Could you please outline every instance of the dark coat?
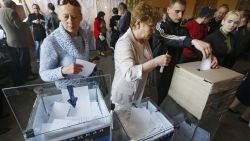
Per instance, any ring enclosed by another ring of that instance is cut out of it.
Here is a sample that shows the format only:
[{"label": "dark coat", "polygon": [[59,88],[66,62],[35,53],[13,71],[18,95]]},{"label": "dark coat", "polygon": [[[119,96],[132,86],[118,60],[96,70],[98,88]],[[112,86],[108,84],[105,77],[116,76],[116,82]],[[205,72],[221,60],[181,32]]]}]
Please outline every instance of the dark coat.
[{"label": "dark coat", "polygon": [[241,27],[239,27],[237,31],[234,32],[234,36],[236,40],[235,50],[235,54],[237,58],[239,58],[245,55],[249,55],[246,53],[249,53],[250,45],[250,30],[245,26]]},{"label": "dark coat", "polygon": [[230,52],[228,54],[228,49],[226,41],[226,38],[220,30],[218,30],[213,33],[209,35],[205,38],[205,41],[211,44],[213,51],[212,51],[215,56],[217,57],[219,65],[224,66],[222,67],[232,68],[235,62],[235,37],[230,33],[229,32],[231,46],[232,48]]},{"label": "dark coat", "polygon": [[250,90],[250,69],[247,74],[245,79],[239,87],[236,93],[236,96],[239,101],[246,106],[250,106],[250,92],[249,94]]},{"label": "dark coat", "polygon": [[[115,15],[111,17],[109,26],[110,26],[112,32],[111,33],[111,38],[110,45],[111,47],[115,47],[115,45],[118,39],[119,39],[119,34],[120,36],[118,29],[118,23],[121,16],[119,15]],[[117,29],[114,28],[115,26],[116,28]]]},{"label": "dark coat", "polygon": [[220,29],[221,25],[221,19],[220,21],[216,21],[215,18],[212,18],[208,24],[209,28],[209,34],[210,34]]},{"label": "dark coat", "polygon": [[[31,26],[32,24],[32,29],[33,37],[35,41],[42,41],[46,36],[46,31],[44,27],[45,20],[43,15],[39,14],[37,15],[34,13],[32,13],[28,15],[28,21]],[[41,23],[40,24],[32,23],[33,20],[38,20],[36,19],[40,20]]]},{"label": "dark coat", "polygon": [[169,89],[174,70],[175,66],[180,60],[182,53],[183,48],[186,47],[191,47],[191,44],[192,38],[189,37],[189,34],[185,27],[181,26],[180,23],[174,23],[168,16],[166,20],[156,24],[156,32],[153,36],[152,40],[153,50],[153,54],[154,56],[158,56],[164,54],[168,51],[168,55],[169,53],[172,57],[172,60],[168,66],[164,68],[163,73],[159,72],[160,67],[157,67],[154,71],[156,75],[158,98],[159,99],[158,104],[160,104],[168,93],[168,89]]},{"label": "dark coat", "polygon": [[122,16],[121,17],[119,21],[119,28],[120,36],[122,36],[128,29],[130,27],[131,15],[130,11],[128,11]]}]

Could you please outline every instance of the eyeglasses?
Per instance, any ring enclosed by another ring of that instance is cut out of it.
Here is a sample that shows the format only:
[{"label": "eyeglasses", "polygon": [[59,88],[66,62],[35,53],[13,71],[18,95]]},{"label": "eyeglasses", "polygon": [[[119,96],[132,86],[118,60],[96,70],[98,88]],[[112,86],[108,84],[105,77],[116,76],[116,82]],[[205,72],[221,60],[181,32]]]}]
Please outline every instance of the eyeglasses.
[{"label": "eyeglasses", "polygon": [[75,6],[80,7],[80,5],[77,0],[58,0],[58,5],[65,5],[69,3],[70,4]]}]

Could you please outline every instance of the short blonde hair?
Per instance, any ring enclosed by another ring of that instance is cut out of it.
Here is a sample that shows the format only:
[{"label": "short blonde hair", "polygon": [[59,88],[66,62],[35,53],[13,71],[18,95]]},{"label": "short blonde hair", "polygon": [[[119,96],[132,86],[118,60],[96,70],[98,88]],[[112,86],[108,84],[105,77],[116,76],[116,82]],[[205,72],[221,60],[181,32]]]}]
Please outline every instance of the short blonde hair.
[{"label": "short blonde hair", "polygon": [[135,7],[132,12],[132,16],[130,25],[133,27],[136,21],[136,20],[140,19],[142,22],[151,23],[149,22],[156,24],[159,20],[160,22],[161,17],[160,13],[157,11],[153,9],[154,8],[144,2],[139,2],[141,3],[138,3]]},{"label": "short blonde hair", "polygon": [[240,14],[241,13],[237,10],[231,10],[233,11],[229,11],[225,16],[223,19],[224,20],[230,16],[231,15],[236,15],[237,17],[241,17]]}]

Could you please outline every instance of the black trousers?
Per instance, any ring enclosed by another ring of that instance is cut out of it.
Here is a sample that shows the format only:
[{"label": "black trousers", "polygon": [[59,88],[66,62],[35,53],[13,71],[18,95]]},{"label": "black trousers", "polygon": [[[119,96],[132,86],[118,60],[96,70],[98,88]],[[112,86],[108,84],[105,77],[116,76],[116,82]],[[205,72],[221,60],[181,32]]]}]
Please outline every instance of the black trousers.
[{"label": "black trousers", "polygon": [[157,83],[158,99],[158,105],[160,105],[168,94],[168,93],[170,86],[174,70],[176,63],[171,62],[169,65],[169,66],[164,67],[163,73],[161,73],[159,72],[160,68],[157,69],[156,75]]},{"label": "black trousers", "polygon": [[31,63],[30,55],[29,50],[29,49],[24,47],[22,48],[8,47],[9,52],[15,66],[22,75],[20,76],[24,79],[28,76],[32,74]]}]

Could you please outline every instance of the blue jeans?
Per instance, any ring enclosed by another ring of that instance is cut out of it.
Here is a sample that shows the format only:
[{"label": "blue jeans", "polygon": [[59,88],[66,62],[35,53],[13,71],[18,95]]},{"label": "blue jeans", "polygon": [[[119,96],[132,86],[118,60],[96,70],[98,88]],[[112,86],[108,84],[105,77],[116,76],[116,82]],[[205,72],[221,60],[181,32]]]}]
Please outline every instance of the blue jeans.
[{"label": "blue jeans", "polygon": [[40,48],[42,41],[35,41],[35,55],[37,59],[40,59]]}]

